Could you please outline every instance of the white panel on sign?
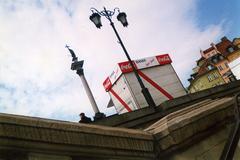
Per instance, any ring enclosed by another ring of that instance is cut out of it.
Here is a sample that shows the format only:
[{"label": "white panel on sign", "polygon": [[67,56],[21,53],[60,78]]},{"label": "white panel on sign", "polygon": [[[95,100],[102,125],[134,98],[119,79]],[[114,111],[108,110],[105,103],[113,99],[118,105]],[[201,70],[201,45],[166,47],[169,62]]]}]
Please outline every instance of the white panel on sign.
[{"label": "white panel on sign", "polygon": [[119,113],[123,113],[128,112],[127,110],[120,102],[111,92],[108,92],[113,102],[115,108],[118,114]]},{"label": "white panel on sign", "polygon": [[114,70],[110,75],[109,77],[112,84],[114,84],[115,81],[120,77],[122,73],[120,67],[117,65]]},{"label": "white panel on sign", "polygon": [[[130,87],[130,91],[131,90],[133,94],[132,95],[137,102],[136,103],[140,106],[138,107],[143,108],[147,106],[148,106],[148,105],[141,91],[141,88],[139,83],[136,77],[133,72],[129,73],[124,74],[126,78],[127,82],[128,81]],[[147,85],[149,84],[146,84],[143,80],[144,85],[148,88]]]},{"label": "white panel on sign", "polygon": [[112,89],[121,99],[121,100],[117,97],[110,93],[111,98],[118,113],[120,113],[127,112],[126,108],[121,102],[122,99],[132,111],[137,109],[137,106],[132,96],[131,95],[129,88],[128,88],[126,80],[124,75],[123,74],[113,86]]},{"label": "white panel on sign", "polygon": [[159,64],[155,56],[154,57],[150,57],[137,60],[134,61],[138,69],[146,68],[154,66],[159,65]]},{"label": "white panel on sign", "polygon": [[[158,105],[172,97],[167,96],[169,95],[175,98],[186,94],[186,93],[183,87],[171,65],[172,64],[168,64],[161,66],[156,66],[151,68],[147,68],[140,71],[150,79],[150,80],[154,82],[153,84],[152,82],[145,80],[147,79],[142,78],[143,82],[148,89],[153,98],[155,103]],[[131,73],[127,73],[129,74],[125,74],[131,88],[137,101],[141,108],[146,106],[147,104],[141,92],[141,89],[138,82],[137,81],[135,75]],[[162,92],[162,90],[164,91],[166,92]]]},{"label": "white panel on sign", "polygon": [[[172,96],[175,97],[179,97],[175,93],[181,90],[183,94],[181,96],[186,94],[186,93],[180,81],[172,67],[171,64],[166,64],[168,65],[153,67],[155,68],[149,68],[145,70],[141,71],[143,72],[152,80],[158,84],[158,85]],[[156,88],[152,86],[151,85],[151,89],[156,90]]]}]

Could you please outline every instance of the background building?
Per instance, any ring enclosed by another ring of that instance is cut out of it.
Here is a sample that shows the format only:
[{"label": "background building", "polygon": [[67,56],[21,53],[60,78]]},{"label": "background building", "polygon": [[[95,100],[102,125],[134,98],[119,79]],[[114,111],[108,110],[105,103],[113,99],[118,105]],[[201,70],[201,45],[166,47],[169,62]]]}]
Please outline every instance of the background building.
[{"label": "background building", "polygon": [[227,57],[229,62],[231,62],[235,60],[240,57],[240,38],[235,38],[232,43],[233,43],[233,46],[228,48],[229,53]]},{"label": "background building", "polygon": [[211,42],[211,47],[210,47],[205,50],[200,50],[201,56],[201,57],[197,62],[197,66],[193,68],[193,72],[194,72],[191,76],[189,80],[190,84],[188,88],[189,92],[191,93],[205,89],[213,87],[226,83],[228,83],[235,80],[235,78],[229,66],[229,62],[230,63],[239,57],[240,57],[240,42],[239,38],[235,38],[232,43],[227,37],[223,37],[220,42],[216,44],[212,43]]},{"label": "background building", "polygon": [[230,63],[229,64],[230,67],[233,74],[237,80],[240,80],[240,57],[237,59],[236,59]]},{"label": "background building", "polygon": [[205,72],[201,75],[197,76],[194,80],[192,80],[190,85],[189,88],[190,93],[192,93],[206,89],[220,85],[225,83],[225,82],[218,71],[217,68],[215,68],[210,70],[209,70]]}]

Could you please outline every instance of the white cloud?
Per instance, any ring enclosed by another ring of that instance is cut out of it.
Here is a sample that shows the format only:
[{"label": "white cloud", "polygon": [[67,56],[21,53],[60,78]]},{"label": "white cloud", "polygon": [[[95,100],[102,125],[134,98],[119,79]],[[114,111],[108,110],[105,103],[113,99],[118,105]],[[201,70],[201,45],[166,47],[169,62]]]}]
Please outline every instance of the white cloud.
[{"label": "white cloud", "polygon": [[70,70],[71,58],[68,52],[64,47],[67,42],[74,50],[79,58],[85,60],[84,68],[86,77],[92,90],[101,111],[110,114],[114,111],[106,108],[109,98],[108,94],[104,90],[102,86],[102,82],[111,72],[117,62],[122,61],[126,59],[107,20],[102,18],[103,27],[99,30],[89,21],[90,8],[95,7],[101,10],[103,5],[112,10],[116,6],[127,13],[130,26],[124,29],[116,20],[116,26],[132,58],[139,58],[164,53],[170,53],[176,70],[185,84],[192,67],[199,56],[199,47],[206,47],[211,41],[215,41],[224,32],[221,24],[209,26],[204,30],[200,30],[194,15],[196,14],[196,0],[172,0],[166,1],[154,0],[93,1],[82,0],[66,1],[37,1],[25,0],[23,1],[0,1],[0,22],[1,26],[0,35],[0,58],[1,62],[0,67],[0,111],[3,112],[72,120],[77,121],[79,112],[84,112],[92,116],[93,112],[80,80],[76,73]]}]

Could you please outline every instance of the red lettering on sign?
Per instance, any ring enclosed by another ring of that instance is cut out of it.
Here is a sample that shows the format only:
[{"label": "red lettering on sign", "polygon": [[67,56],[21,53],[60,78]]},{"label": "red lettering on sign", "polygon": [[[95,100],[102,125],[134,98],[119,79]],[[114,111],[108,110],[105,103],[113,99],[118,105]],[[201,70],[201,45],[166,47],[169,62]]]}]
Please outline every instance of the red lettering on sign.
[{"label": "red lettering on sign", "polygon": [[[133,70],[132,66],[131,66],[130,62],[127,61],[125,62],[118,63],[119,66],[122,72],[125,73],[132,72]],[[133,62],[135,67],[136,69],[136,66],[134,62]]]},{"label": "red lettering on sign", "polygon": [[165,55],[160,55],[156,56],[157,59],[160,65],[169,64],[172,62],[172,61],[168,54],[163,54]]},{"label": "red lettering on sign", "polygon": [[109,78],[109,76],[103,83],[103,85],[106,91],[110,91],[109,90],[112,86],[112,84]]}]

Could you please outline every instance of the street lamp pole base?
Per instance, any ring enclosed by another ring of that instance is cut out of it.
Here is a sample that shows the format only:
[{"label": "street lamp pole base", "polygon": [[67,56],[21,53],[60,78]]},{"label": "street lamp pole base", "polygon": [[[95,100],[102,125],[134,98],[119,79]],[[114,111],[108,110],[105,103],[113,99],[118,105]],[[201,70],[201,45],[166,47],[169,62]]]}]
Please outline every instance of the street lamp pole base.
[{"label": "street lamp pole base", "polygon": [[103,113],[99,112],[97,113],[95,113],[94,120],[95,121],[105,118],[107,116]]},{"label": "street lamp pole base", "polygon": [[156,107],[156,105],[153,99],[150,94],[149,90],[146,88],[142,88],[142,92],[150,108],[151,107]]}]

